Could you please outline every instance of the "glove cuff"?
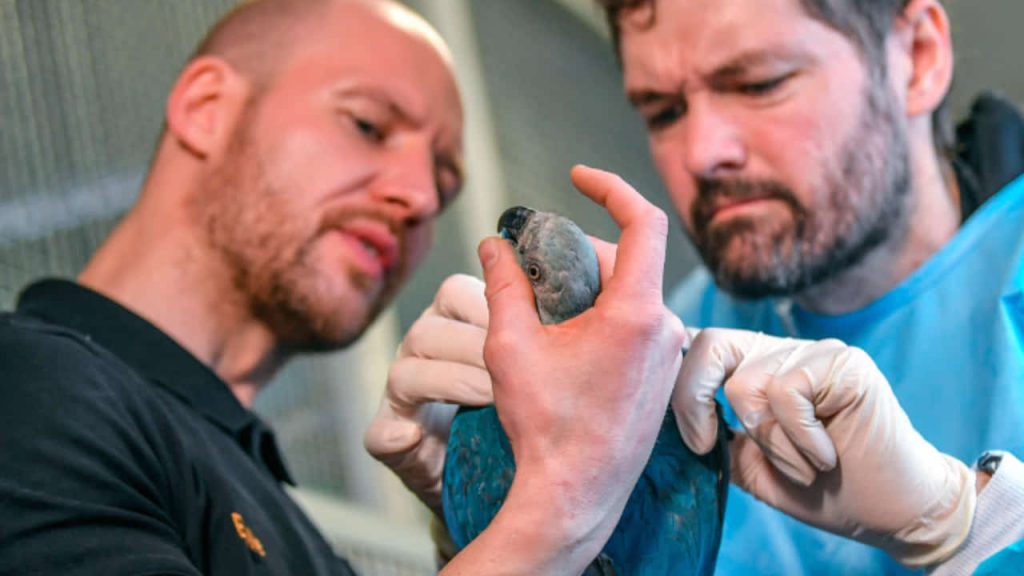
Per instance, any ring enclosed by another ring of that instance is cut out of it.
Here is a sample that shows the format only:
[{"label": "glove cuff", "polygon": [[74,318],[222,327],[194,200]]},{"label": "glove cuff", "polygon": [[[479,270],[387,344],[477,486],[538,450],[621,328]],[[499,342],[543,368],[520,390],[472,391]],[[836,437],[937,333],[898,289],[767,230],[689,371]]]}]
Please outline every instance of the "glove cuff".
[{"label": "glove cuff", "polygon": [[965,464],[950,456],[941,454],[945,461],[950,486],[948,496],[935,503],[930,511],[925,512],[913,527],[895,534],[889,553],[893,558],[908,568],[919,568],[940,563],[953,555],[969,535],[977,504],[977,496],[975,486],[975,474]]},{"label": "glove cuff", "polygon": [[[997,472],[978,496],[978,503],[970,535],[952,557],[928,573],[932,576],[944,576],[973,573],[985,560],[1024,537],[1024,525],[1019,521],[1024,515],[1024,464],[1012,455],[1006,453]],[[991,573],[1002,573],[996,570]]]}]

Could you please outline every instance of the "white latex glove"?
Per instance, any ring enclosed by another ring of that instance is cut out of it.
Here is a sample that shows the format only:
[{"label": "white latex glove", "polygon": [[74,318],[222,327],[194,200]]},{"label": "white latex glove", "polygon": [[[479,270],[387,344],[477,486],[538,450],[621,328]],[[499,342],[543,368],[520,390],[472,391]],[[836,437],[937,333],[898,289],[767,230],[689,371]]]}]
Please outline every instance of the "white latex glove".
[{"label": "white latex glove", "polygon": [[777,338],[745,331],[706,328],[694,340],[682,366],[672,402],[684,441],[694,451],[705,454],[712,448],[718,427],[713,401],[715,392],[724,382],[725,396],[744,426],[730,446],[732,482],[765,503],[809,524],[881,548],[907,567],[920,567],[940,562],[954,552],[969,532],[976,501],[974,474],[961,462],[938,451],[915,430],[893,394],[890,385],[865,352],[836,340],[810,341]]},{"label": "white latex glove", "polygon": [[493,402],[490,377],[484,365],[483,352],[488,315],[483,282],[468,275],[453,275],[442,284],[433,302],[415,322],[403,340],[388,374],[388,381],[380,407],[364,436],[364,444],[368,452],[393,470],[411,491],[440,516],[441,512],[441,482],[449,428],[459,405],[480,406]]}]

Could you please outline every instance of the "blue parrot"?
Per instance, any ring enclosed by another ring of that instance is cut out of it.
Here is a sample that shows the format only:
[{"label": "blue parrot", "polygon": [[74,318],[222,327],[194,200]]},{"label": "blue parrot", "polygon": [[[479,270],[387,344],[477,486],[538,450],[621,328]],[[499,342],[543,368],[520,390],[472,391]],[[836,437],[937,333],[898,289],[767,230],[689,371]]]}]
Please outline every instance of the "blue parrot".
[{"label": "blue parrot", "polygon": [[[588,576],[712,575],[721,538],[729,468],[726,428],[720,428],[719,441],[710,453],[700,457],[689,450],[680,438],[673,413],[670,408],[663,423],[650,458],[608,542],[583,575]],[[514,246],[521,266],[532,283],[540,320],[546,324],[565,321],[592,306],[600,288],[597,259],[590,242],[574,222],[557,214],[513,206],[499,218],[498,232]],[[454,544],[460,549],[481,533],[498,511],[512,483],[515,467],[510,445],[493,405],[483,408],[460,408],[451,426],[443,476],[442,501],[445,520]]]}]

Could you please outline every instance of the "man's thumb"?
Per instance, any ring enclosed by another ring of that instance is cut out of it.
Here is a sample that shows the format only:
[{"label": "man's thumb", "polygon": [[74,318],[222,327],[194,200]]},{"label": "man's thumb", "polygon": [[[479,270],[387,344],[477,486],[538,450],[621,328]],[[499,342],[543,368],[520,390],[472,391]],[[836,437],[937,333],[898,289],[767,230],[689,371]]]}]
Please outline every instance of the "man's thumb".
[{"label": "man's thumb", "polygon": [[506,329],[514,323],[533,320],[533,324],[539,322],[531,285],[519,265],[512,248],[507,242],[496,237],[490,237],[483,240],[478,247],[478,253],[483,270],[484,281],[486,285],[485,294],[488,304],[490,323],[489,331]]}]

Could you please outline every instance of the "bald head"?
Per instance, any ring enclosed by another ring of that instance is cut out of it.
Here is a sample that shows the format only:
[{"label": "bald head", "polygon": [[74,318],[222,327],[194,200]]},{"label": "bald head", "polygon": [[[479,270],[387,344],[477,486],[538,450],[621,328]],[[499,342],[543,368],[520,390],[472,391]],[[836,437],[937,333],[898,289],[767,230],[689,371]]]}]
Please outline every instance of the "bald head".
[{"label": "bald head", "polygon": [[226,369],[225,380],[242,375],[247,387],[268,378],[278,363],[297,351],[333,349],[354,341],[397,293],[430,251],[437,215],[458,194],[462,181],[462,105],[448,50],[426,22],[392,0],[248,0],[224,17],[202,42],[173,85],[166,104],[166,127],[137,203],[84,270],[82,280],[138,310],[211,366],[229,357],[251,361],[256,368]]},{"label": "bald head", "polygon": [[335,12],[341,15],[361,13],[365,16],[377,17],[410,34],[421,37],[433,45],[445,60],[450,60],[450,55],[444,42],[434,29],[416,13],[394,0],[243,0],[216,23],[197,47],[190,60],[206,56],[214,56],[224,60],[250,80],[258,90],[272,82],[276,72],[296,47],[316,31],[316,23]]}]

